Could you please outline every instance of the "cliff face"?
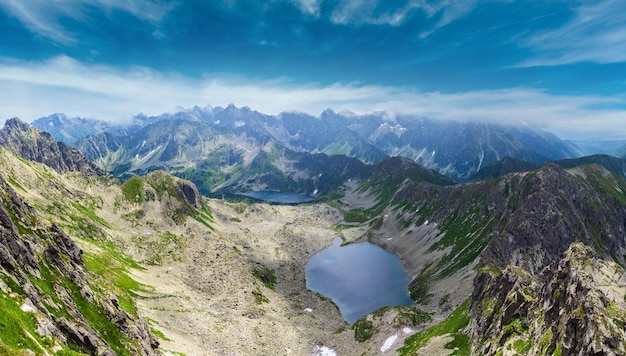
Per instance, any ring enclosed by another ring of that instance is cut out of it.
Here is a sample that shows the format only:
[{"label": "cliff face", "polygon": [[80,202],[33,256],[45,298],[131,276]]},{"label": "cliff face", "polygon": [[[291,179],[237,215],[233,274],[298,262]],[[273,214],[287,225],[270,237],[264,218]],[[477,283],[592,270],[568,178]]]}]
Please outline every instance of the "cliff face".
[{"label": "cliff face", "polygon": [[106,173],[84,157],[75,149],[62,142],[56,142],[49,133],[32,128],[26,123],[17,118],[7,120],[4,127],[0,130],[0,146],[2,146],[24,159],[39,162],[45,164],[61,173],[72,171],[79,171],[89,176],[100,175],[105,175]]},{"label": "cliff face", "polygon": [[66,233],[56,225],[47,225],[39,219],[34,209],[20,198],[2,176],[0,176],[0,307],[0,336],[0,353],[15,354],[29,350],[37,354],[68,350],[94,355],[157,355],[158,343],[143,320],[125,310],[115,295],[108,290],[106,281],[99,281],[86,270],[82,256],[82,251]]},{"label": "cliff face", "polygon": [[498,230],[482,255],[483,261],[501,267],[510,264],[521,267],[534,274],[540,272],[544,267],[560,258],[561,254],[574,242],[581,242],[592,247],[599,256],[608,260],[614,259],[623,263],[626,250],[626,232],[624,224],[626,220],[626,183],[600,166],[584,166],[568,172],[555,165],[549,165],[541,169],[528,173],[516,184],[512,178],[505,206],[499,208],[497,222],[502,228]]},{"label": "cliff face", "polygon": [[[599,165],[587,165],[565,169],[555,164],[548,164],[536,170],[506,175],[494,180],[446,186],[416,181],[403,182],[383,214],[368,231],[367,238],[398,254],[414,277],[409,288],[415,300],[429,310],[443,317],[469,297],[470,325],[464,329],[476,355],[515,354],[625,354],[624,317],[626,313],[626,277],[624,273],[626,246],[626,182],[616,174]],[[419,344],[415,337],[407,343],[413,345]]]},{"label": "cliff face", "polygon": [[509,349],[512,354],[621,355],[626,353],[626,304],[624,298],[626,291],[626,273],[620,265],[600,259],[593,252],[591,248],[581,243],[573,243],[558,260],[546,267],[540,275],[533,275],[519,268],[509,266],[500,272],[485,267],[474,280],[474,291],[472,296],[470,332],[475,342],[473,353],[479,355],[494,355]]}]

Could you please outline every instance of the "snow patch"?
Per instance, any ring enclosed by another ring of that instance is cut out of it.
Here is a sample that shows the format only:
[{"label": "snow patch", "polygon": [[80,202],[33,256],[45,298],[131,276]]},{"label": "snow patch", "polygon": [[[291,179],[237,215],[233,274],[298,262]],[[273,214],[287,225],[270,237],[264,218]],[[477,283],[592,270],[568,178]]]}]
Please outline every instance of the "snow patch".
[{"label": "snow patch", "polygon": [[380,350],[381,352],[385,352],[389,350],[393,345],[398,338],[398,336],[397,335],[393,335],[391,336],[385,340],[384,344],[381,346]]},{"label": "snow patch", "polygon": [[304,309],[305,312],[309,312],[309,313],[313,312],[313,309],[312,308],[308,308],[308,307]]},{"label": "snow patch", "polygon": [[332,349],[325,346],[315,346],[312,350],[310,354],[310,356],[337,356],[337,355],[336,351]]},{"label": "snow patch", "polygon": [[408,334],[413,333],[413,330],[411,328],[405,327],[402,330],[402,331],[404,334]]}]

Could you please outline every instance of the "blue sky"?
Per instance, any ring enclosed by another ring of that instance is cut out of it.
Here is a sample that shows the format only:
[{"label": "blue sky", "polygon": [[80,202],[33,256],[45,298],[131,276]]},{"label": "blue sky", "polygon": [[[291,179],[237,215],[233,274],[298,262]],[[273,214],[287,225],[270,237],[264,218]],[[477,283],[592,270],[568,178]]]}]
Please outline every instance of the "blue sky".
[{"label": "blue sky", "polygon": [[565,138],[626,138],[626,0],[567,1],[387,0],[342,1],[314,0],[222,1],[79,0],[0,0],[0,120],[16,116],[28,121],[56,112],[123,122],[136,113],[157,114],[195,105],[225,106],[232,103],[272,114],[284,111],[301,111],[317,115],[326,108],[364,113],[379,111],[414,114],[439,119],[468,120],[540,126]]}]

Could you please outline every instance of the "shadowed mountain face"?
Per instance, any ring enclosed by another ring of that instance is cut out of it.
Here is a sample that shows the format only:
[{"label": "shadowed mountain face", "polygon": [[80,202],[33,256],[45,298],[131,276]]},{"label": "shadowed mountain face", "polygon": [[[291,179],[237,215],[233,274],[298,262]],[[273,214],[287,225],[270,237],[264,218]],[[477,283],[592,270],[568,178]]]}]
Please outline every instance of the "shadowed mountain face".
[{"label": "shadowed mountain face", "polygon": [[[447,186],[416,181],[405,181],[389,201],[388,206],[368,233],[368,240],[379,243],[402,257],[406,265],[414,269],[416,275],[410,286],[411,295],[420,303],[435,309],[451,296],[440,292],[455,286],[455,292],[469,298],[469,326],[464,329],[471,339],[476,354],[494,355],[517,344],[524,354],[543,354],[557,352],[572,354],[588,354],[598,352],[624,354],[626,345],[615,340],[623,340],[623,324],[626,320],[626,275],[624,271],[626,247],[626,184],[622,178],[597,164],[582,165],[566,170],[556,164],[548,164],[536,170],[505,175],[493,180]],[[473,284],[460,289],[456,283],[473,275]]]},{"label": "shadowed mountain face", "polygon": [[[454,179],[465,180],[482,168],[507,156],[533,162],[540,162],[581,156],[581,152],[573,145],[545,132],[529,128],[480,123],[441,121],[405,116],[392,117],[384,113],[364,115],[326,111],[317,117],[301,113],[282,113],[276,116],[263,114],[245,107],[237,108],[232,105],[225,108],[195,108],[154,117],[136,116],[130,126],[113,128],[104,133],[93,132],[94,136],[84,139],[76,144],[79,150],[102,167],[118,173],[151,171],[158,167],[173,172],[178,168],[193,166],[223,144],[249,152],[257,152],[269,143],[297,152],[320,153],[331,155],[341,154],[358,159],[366,163],[375,163],[392,156],[404,156]],[[172,124],[193,126],[194,132],[189,134],[199,136],[203,144],[200,150],[194,145],[191,153],[183,152],[181,144],[185,135]],[[79,122],[63,121],[54,126],[56,131],[78,131]],[[40,119],[32,124],[43,130],[50,120]],[[138,154],[143,149],[145,155]]]},{"label": "shadowed mountain face", "polygon": [[[549,162],[564,168],[573,168],[585,165],[594,164],[602,166],[609,171],[617,175],[623,179],[626,179],[626,160],[607,155],[597,154],[599,155],[588,156],[571,159],[557,160]],[[489,166],[485,167],[472,176],[470,180],[475,181],[490,179],[495,179],[510,173],[521,172],[527,171],[539,168],[542,164],[524,161],[507,157]]]}]

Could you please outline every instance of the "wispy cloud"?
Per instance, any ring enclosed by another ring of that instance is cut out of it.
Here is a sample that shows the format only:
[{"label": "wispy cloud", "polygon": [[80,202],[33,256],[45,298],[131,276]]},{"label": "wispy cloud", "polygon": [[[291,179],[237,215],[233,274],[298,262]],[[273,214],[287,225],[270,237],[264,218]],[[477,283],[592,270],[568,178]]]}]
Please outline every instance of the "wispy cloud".
[{"label": "wispy cloud", "polygon": [[240,106],[246,105],[265,113],[274,114],[284,111],[301,111],[316,115],[325,109],[348,110],[361,114],[379,111],[417,115],[438,119],[491,122],[506,124],[527,124],[566,134],[571,138],[594,136],[599,137],[626,137],[623,121],[626,116],[626,101],[624,97],[556,95],[533,89],[521,88],[502,90],[461,92],[457,93],[422,92],[413,88],[363,85],[351,83],[341,83],[325,86],[317,84],[300,85],[286,80],[262,81],[251,81],[244,78],[217,78],[210,76],[200,79],[164,74],[140,67],[121,70],[106,66],[86,65],[67,57],[58,57],[49,61],[33,63],[3,60],[0,64],[0,92],[4,93],[0,98],[0,118],[5,119],[16,116],[28,121],[57,112],[63,112],[69,115],[97,118],[121,122],[140,112],[152,115],[170,111],[178,106],[189,107],[200,105],[226,106],[231,103]]},{"label": "wispy cloud", "polygon": [[440,28],[469,13],[476,6],[477,0],[458,1],[450,0],[409,0],[398,6],[389,5],[388,1],[372,0],[358,1],[342,0],[332,12],[331,19],[334,23],[358,25],[367,24],[381,25],[383,24],[395,26],[400,25],[412,16],[418,14],[425,15],[432,23],[428,29],[420,35],[424,37]]},{"label": "wispy cloud", "polygon": [[322,0],[289,0],[298,7],[303,13],[307,15],[311,15],[316,17],[320,15],[320,11],[321,11],[320,7],[322,2]]},{"label": "wispy cloud", "polygon": [[572,19],[559,28],[535,34],[526,40],[523,45],[535,51],[536,56],[522,63],[521,66],[550,66],[581,62],[610,63],[622,62],[626,61],[626,3],[622,0],[604,0],[602,1],[589,1],[575,9]]},{"label": "wispy cloud", "polygon": [[80,22],[89,20],[84,9],[88,7],[95,7],[105,12],[110,12],[114,10],[127,12],[138,18],[148,21],[154,24],[158,23],[172,6],[164,5],[148,0],[138,0],[134,1],[122,0],[66,0],[62,1],[40,0],[2,0],[0,4],[0,8],[16,18],[28,29],[42,36],[62,44],[68,44],[76,41],[74,34],[62,25],[60,19],[69,18]]}]

